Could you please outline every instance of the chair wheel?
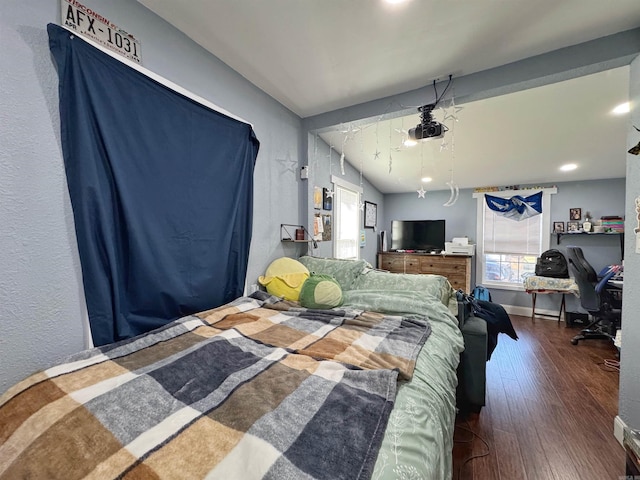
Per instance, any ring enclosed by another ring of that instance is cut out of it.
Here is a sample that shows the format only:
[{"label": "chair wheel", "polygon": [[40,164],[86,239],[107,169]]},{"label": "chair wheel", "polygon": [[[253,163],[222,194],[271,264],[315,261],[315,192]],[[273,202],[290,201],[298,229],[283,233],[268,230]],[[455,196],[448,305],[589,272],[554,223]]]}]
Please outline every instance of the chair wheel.
[{"label": "chair wheel", "polygon": [[571,338],[571,343],[574,345],[578,345],[579,341],[577,338],[573,338],[572,340]]}]

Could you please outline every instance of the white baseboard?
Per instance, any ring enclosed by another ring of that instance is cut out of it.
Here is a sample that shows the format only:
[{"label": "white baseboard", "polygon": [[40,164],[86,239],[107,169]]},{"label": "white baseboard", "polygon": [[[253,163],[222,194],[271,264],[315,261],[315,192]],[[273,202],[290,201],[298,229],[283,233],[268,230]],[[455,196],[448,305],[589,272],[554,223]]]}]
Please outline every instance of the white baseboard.
[{"label": "white baseboard", "polygon": [[[502,305],[507,313],[510,314],[528,317],[532,316],[531,315],[531,307],[527,307],[511,305]],[[557,320],[558,311],[556,310],[536,309],[536,318],[551,320]],[[544,314],[544,317],[538,317],[538,314]],[[561,318],[562,321],[564,321],[564,314]]]},{"label": "white baseboard", "polygon": [[625,422],[617,415],[614,419],[614,436],[621,446],[623,446],[623,439],[624,431],[627,426]]}]

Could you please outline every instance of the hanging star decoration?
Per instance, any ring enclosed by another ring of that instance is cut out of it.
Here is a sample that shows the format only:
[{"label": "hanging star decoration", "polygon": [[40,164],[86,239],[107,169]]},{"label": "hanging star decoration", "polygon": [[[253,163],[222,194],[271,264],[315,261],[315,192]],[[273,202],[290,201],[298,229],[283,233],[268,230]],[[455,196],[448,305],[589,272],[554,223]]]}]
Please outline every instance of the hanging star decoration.
[{"label": "hanging star decoration", "polygon": [[359,210],[361,211],[365,210],[364,209],[365,204],[362,202],[360,202],[359,205]]},{"label": "hanging star decoration", "polygon": [[445,113],[443,121],[445,122],[448,120],[453,120],[454,122],[458,122],[458,118],[457,114],[465,108],[458,106],[455,104],[454,96],[452,96],[449,104],[444,110]]},{"label": "hanging star decoration", "polygon": [[335,192],[330,188],[326,190],[326,194],[325,192],[327,198],[333,198]]},{"label": "hanging star decoration", "polygon": [[345,174],[345,169],[344,164],[345,156],[343,152],[340,157],[340,161],[341,173],[344,177]]},{"label": "hanging star decoration", "polygon": [[389,155],[389,162],[388,166],[389,168],[388,173],[390,174],[392,172],[393,160],[391,155]]},{"label": "hanging star decoration", "polygon": [[417,189],[418,198],[425,198],[426,190],[421,186],[421,187],[418,191]]},{"label": "hanging star decoration", "polygon": [[381,152],[377,150],[376,150],[373,156],[374,156],[374,160],[378,160],[380,156]]},{"label": "hanging star decoration", "polygon": [[440,152],[441,152],[448,149],[448,143],[443,139],[440,145]]}]

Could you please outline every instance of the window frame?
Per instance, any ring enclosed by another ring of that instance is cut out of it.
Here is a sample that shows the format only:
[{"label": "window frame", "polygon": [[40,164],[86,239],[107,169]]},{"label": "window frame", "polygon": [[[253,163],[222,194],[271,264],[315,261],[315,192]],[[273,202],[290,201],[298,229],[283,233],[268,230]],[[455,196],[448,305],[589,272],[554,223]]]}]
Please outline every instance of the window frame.
[{"label": "window frame", "polygon": [[520,291],[524,291],[523,283],[504,282],[488,280],[484,280],[484,275],[486,268],[484,246],[484,210],[486,202],[485,197],[486,194],[503,198],[511,198],[512,196],[519,195],[525,197],[541,191],[543,192],[542,204],[543,206],[541,225],[542,229],[541,234],[540,250],[539,254],[550,248],[551,230],[551,195],[557,194],[557,188],[552,188],[531,189],[523,190],[509,190],[493,192],[477,192],[472,195],[477,199],[476,224],[476,236],[477,240],[476,251],[476,284],[481,284],[488,287],[505,290]]},{"label": "window frame", "polygon": [[[331,178],[334,193],[337,192],[337,187],[354,192],[357,196],[358,207],[356,211],[357,215],[355,244],[356,246],[356,260],[360,258],[360,227],[362,220],[362,207],[361,209],[363,191],[362,187],[356,185],[343,179],[340,177],[332,175]],[[333,201],[333,207],[334,217],[333,222],[334,226],[333,228],[334,232],[332,245],[333,257],[335,258],[339,258],[337,245],[339,240],[341,215],[341,204],[337,201]]]}]

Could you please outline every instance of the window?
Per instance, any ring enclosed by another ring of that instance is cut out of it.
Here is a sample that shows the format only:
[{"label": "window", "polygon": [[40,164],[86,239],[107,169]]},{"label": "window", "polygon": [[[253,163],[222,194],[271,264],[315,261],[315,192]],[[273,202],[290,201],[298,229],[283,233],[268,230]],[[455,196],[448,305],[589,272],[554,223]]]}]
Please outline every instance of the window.
[{"label": "window", "polygon": [[[497,214],[487,207],[484,193],[474,194],[478,201],[477,228],[477,234],[478,242],[476,283],[499,288],[517,290],[521,289],[526,274],[534,272],[537,259],[541,253],[549,248],[550,238],[550,206],[551,194],[557,193],[555,188],[543,189],[543,213],[520,221],[516,221]],[[527,196],[537,191],[506,191],[504,192],[490,192],[493,196],[511,197],[515,195]]]},{"label": "window", "polygon": [[345,259],[359,259],[359,253],[360,207],[360,200],[361,188],[347,182],[337,177],[331,177],[334,184],[334,212],[335,216],[334,237],[334,257]]}]

